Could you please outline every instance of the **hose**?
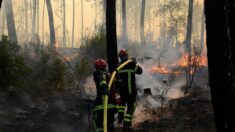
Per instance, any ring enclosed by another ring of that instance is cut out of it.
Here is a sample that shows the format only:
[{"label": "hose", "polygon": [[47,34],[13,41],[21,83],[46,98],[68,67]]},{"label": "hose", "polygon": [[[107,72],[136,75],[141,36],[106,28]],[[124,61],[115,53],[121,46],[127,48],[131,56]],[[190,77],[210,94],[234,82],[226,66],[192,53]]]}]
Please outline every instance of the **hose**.
[{"label": "hose", "polygon": [[[103,117],[103,131],[106,132],[107,132],[107,114],[108,100],[108,95],[104,95],[104,109],[103,114],[104,112]],[[120,65],[116,70],[116,71],[113,72],[110,80],[108,84],[108,88],[109,92],[113,83],[113,81],[117,73],[117,71],[118,71],[124,67],[126,65],[131,62],[133,61],[131,60],[127,60],[127,61]]]}]

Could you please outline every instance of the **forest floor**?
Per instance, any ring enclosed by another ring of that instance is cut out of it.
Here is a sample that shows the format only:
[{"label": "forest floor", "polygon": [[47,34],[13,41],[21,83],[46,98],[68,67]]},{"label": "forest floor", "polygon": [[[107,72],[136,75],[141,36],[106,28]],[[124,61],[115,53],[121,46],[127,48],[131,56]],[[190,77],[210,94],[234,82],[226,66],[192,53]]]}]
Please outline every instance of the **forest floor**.
[{"label": "forest floor", "polygon": [[[18,95],[6,93],[1,93],[0,104],[0,132],[70,132],[88,132],[92,130],[89,127],[88,120],[88,116],[91,115],[92,101],[85,99],[81,99],[81,97],[68,93],[63,95],[52,96],[49,98],[38,98],[36,99],[27,95],[23,94]],[[133,131],[138,132],[208,132],[216,132],[215,127],[213,119],[213,113],[209,90],[192,94],[188,96],[179,99],[169,100],[167,104],[162,108],[163,113],[161,115],[161,110],[159,107],[156,109],[145,110],[141,112],[141,115],[135,115],[136,117],[141,116],[146,118],[141,120],[137,123],[134,124]]]},{"label": "forest floor", "polygon": [[39,98],[35,99],[26,95],[27,96],[22,96],[11,97],[7,94],[3,95],[2,93],[0,101],[0,132],[79,132],[84,132],[89,131],[88,124],[88,108],[93,106],[87,104],[91,104],[93,103],[86,100],[82,99],[75,95],[67,94],[60,96],[58,95],[53,97],[47,98]]},{"label": "forest floor", "polygon": [[162,115],[161,112],[161,108],[156,109],[152,110],[152,119],[143,122],[135,125],[134,131],[139,132],[214,132],[216,131],[214,121],[213,112],[209,90],[203,90],[205,91],[196,92],[188,96],[177,99],[171,100],[162,108]]}]

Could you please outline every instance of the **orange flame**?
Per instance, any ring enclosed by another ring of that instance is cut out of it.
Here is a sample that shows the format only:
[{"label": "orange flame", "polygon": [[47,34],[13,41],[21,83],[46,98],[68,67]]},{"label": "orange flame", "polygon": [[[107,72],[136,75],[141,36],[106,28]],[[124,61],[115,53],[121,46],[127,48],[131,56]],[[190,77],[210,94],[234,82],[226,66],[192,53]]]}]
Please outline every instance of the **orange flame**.
[{"label": "orange flame", "polygon": [[184,54],[179,60],[179,62],[178,60],[176,64],[173,64],[177,66],[177,65],[180,66],[185,67],[189,65],[202,66],[200,67],[205,66],[209,65],[207,63],[207,57],[205,56],[191,56],[190,58],[189,54]]},{"label": "orange flame", "polygon": [[174,74],[178,75],[182,73],[181,71],[171,71],[165,67],[163,67],[153,66],[151,69],[151,73],[153,73],[157,72],[163,74]]},{"label": "orange flame", "polygon": [[[205,56],[193,56],[189,57],[191,56],[187,54],[184,54],[179,60],[174,63],[169,65],[165,64],[161,65],[161,67],[157,66],[152,66],[150,70],[152,74],[153,73],[170,74],[174,74],[178,75],[183,73],[183,71],[178,71],[180,70],[175,71],[171,71],[169,67],[187,67],[192,66],[201,67],[208,66],[207,59],[207,57]],[[196,73],[195,72],[195,68],[191,67],[188,69],[190,74]]]},{"label": "orange flame", "polygon": [[79,53],[76,53],[70,56],[66,56],[64,57],[66,61],[70,61],[74,59],[75,57],[79,56]]}]

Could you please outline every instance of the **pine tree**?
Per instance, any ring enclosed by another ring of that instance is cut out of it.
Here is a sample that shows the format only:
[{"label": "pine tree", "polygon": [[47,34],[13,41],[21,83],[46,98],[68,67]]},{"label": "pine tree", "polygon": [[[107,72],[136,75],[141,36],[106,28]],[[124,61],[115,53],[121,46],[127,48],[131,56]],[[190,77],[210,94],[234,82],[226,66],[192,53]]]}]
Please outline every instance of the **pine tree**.
[{"label": "pine tree", "polygon": [[117,44],[116,27],[116,0],[107,0],[106,7],[106,21],[107,39],[107,57],[108,61],[109,71],[112,72],[115,70],[118,63],[117,52]]},{"label": "pine tree", "polygon": [[54,22],[53,13],[52,9],[51,2],[50,0],[46,0],[47,7],[49,20],[50,32],[50,42],[52,49],[55,45],[55,35]]}]

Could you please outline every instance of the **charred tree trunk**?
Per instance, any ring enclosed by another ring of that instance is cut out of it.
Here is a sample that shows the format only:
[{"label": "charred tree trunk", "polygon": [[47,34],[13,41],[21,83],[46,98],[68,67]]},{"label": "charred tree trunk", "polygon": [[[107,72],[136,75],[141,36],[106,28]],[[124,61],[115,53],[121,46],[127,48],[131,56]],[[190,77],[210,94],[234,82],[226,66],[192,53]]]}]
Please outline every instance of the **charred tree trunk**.
[{"label": "charred tree trunk", "polygon": [[229,13],[228,11],[229,15],[228,13],[229,17],[229,23],[228,23],[230,28],[230,32],[231,46],[231,51],[233,52],[232,55],[233,69],[235,69],[235,63],[234,65],[235,61],[235,52],[234,54],[235,50],[235,5],[234,7],[235,3],[234,1],[229,1],[229,5],[228,3],[229,9]]},{"label": "charred tree trunk", "polygon": [[[3,23],[2,23],[2,27],[1,27],[0,42],[2,40],[2,35],[4,34],[4,25],[3,25],[5,20],[4,21],[2,20]],[[0,0],[0,10],[2,6],[2,0]],[[5,16],[4,15],[2,15],[2,17],[4,19]],[[2,13],[3,14],[3,13]],[[0,20],[1,20],[1,19]]]},{"label": "charred tree trunk", "polygon": [[122,38],[125,43],[127,40],[127,36],[126,23],[126,0],[122,0]]},{"label": "charred tree trunk", "polygon": [[2,6],[2,0],[0,0],[0,9]]},{"label": "charred tree trunk", "polygon": [[52,48],[54,48],[55,44],[55,35],[54,22],[53,13],[52,9],[51,2],[50,0],[46,0],[47,7],[48,11],[49,22],[50,32],[50,43]]},{"label": "charred tree trunk", "polygon": [[144,44],[145,46],[145,39],[144,26],[144,22],[145,18],[144,20],[145,16],[145,6],[146,0],[142,0],[142,2],[141,6],[142,4],[141,11],[140,26],[140,38],[141,44]]},{"label": "charred tree trunk", "polygon": [[107,37],[106,35],[107,41],[107,57],[108,61],[109,71],[112,72],[115,70],[118,63],[117,50],[117,44],[116,27],[116,0],[107,0],[106,7],[106,23]]},{"label": "charred tree trunk", "polygon": [[193,0],[189,0],[188,12],[187,27],[186,37],[185,44],[185,53],[191,53],[191,42],[192,32],[192,28],[193,20],[192,22],[193,16]]},{"label": "charred tree trunk", "polygon": [[235,2],[227,0],[205,0],[205,9],[207,36],[208,61],[209,69],[209,81],[211,90],[212,100],[214,112],[214,117],[216,125],[217,131],[220,132],[235,131],[235,102],[234,104],[235,96],[234,64],[234,60],[235,28],[235,15],[234,6]]},{"label": "charred tree trunk", "polygon": [[8,34],[10,42],[18,44],[16,43],[18,43],[16,31],[15,27],[14,18],[12,3],[12,0],[5,0],[4,2],[5,6],[5,10],[6,14],[7,18],[6,16],[7,20],[6,18],[7,22]]}]

